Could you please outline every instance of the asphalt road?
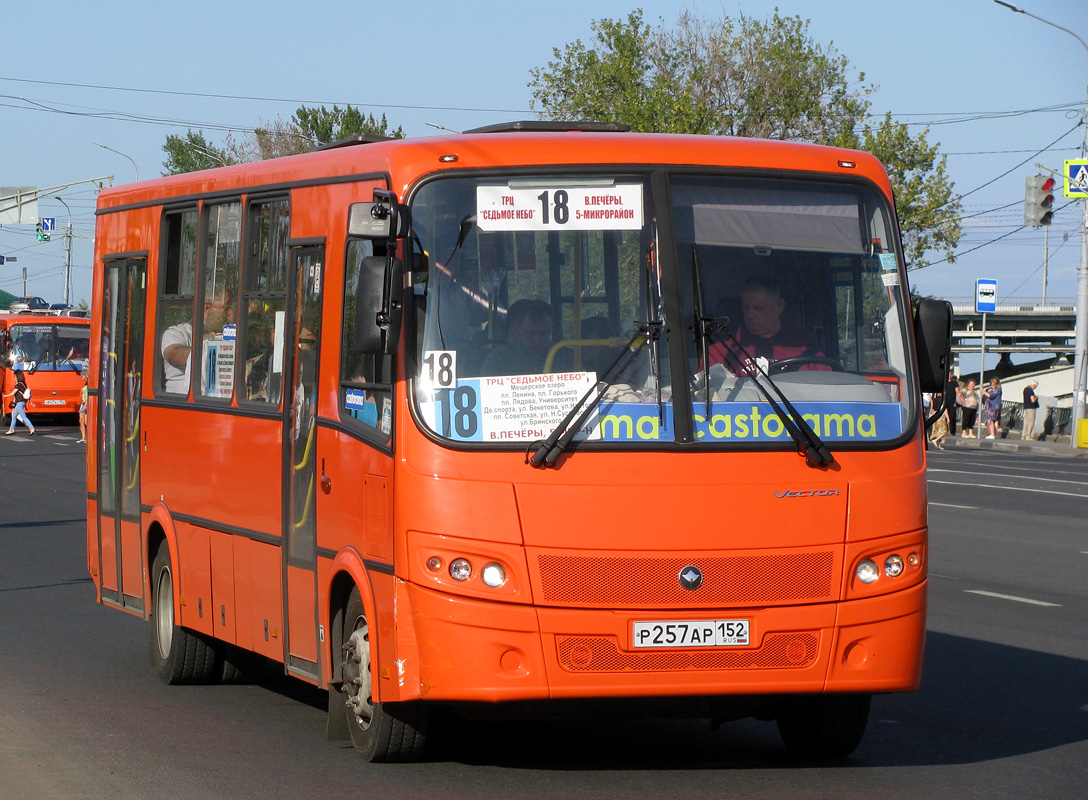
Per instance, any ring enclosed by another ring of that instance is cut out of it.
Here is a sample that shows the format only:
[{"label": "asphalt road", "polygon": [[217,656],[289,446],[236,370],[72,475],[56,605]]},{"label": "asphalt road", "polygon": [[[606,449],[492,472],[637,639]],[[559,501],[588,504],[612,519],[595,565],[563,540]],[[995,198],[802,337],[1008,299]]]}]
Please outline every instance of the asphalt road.
[{"label": "asphalt road", "polygon": [[0,800],[199,798],[231,800],[346,796],[506,798],[919,798],[1082,798],[1088,777],[1088,460],[991,452],[944,452],[931,455],[931,568],[929,629],[923,685],[918,694],[876,697],[868,733],[852,759],[831,763],[802,763],[787,757],[772,722],[730,723],[714,733],[706,722],[599,720],[591,722],[451,723],[445,739],[425,763],[401,766],[363,764],[345,743],[324,740],[324,695],[285,678],[244,686],[167,687],[159,682],[147,660],[147,625],[140,619],[95,605],[86,567],[82,446],[74,427],[41,426],[37,435],[0,438],[0,468],[4,477],[0,522]]}]

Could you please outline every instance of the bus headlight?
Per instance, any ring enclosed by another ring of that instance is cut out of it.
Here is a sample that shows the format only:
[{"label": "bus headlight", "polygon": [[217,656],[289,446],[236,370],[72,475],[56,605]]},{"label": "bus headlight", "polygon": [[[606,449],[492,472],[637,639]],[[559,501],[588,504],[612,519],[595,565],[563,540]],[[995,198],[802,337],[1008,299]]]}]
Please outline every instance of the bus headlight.
[{"label": "bus headlight", "polygon": [[902,557],[896,554],[890,556],[885,560],[884,567],[885,574],[889,577],[894,578],[898,577],[904,571],[904,561]]},{"label": "bus headlight", "polygon": [[498,563],[492,562],[485,565],[481,572],[481,578],[484,584],[492,588],[497,588],[502,586],[506,581],[506,576],[505,569]]},{"label": "bus headlight", "polygon": [[857,578],[862,582],[866,584],[870,584],[876,581],[879,577],[879,568],[877,564],[870,559],[864,559],[858,565],[856,571]]},{"label": "bus headlight", "polygon": [[462,558],[458,558],[451,562],[449,569],[450,576],[455,580],[461,582],[467,581],[472,573],[472,564],[466,559]]}]

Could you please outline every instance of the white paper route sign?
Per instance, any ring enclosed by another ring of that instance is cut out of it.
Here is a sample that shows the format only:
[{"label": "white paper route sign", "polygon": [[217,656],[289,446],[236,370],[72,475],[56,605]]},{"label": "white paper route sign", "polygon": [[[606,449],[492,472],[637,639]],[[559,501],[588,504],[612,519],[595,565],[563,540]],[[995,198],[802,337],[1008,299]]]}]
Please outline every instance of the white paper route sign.
[{"label": "white paper route sign", "polygon": [[643,186],[639,184],[619,184],[604,186],[579,186],[573,183],[567,186],[543,185],[533,187],[477,186],[477,223],[480,231],[582,230],[635,230],[643,228]]}]

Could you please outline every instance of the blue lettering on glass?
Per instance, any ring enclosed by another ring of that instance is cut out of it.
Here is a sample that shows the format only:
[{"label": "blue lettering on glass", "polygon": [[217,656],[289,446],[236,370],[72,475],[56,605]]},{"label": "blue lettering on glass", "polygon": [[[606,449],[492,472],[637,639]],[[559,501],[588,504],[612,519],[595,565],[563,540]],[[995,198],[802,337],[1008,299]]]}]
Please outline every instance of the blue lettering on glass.
[{"label": "blue lettering on glass", "polygon": [[[434,427],[440,435],[460,441],[508,442],[543,439],[551,432],[551,425],[526,419],[523,410],[509,406],[485,408],[480,379],[458,379],[456,388],[436,389],[434,395]],[[884,441],[895,438],[903,432],[901,407],[898,403],[862,402],[795,402],[794,406],[818,436],[828,442]],[[782,421],[767,402],[712,402],[708,418],[702,403],[696,405],[694,419],[696,440],[703,442],[744,443],[788,442],[791,438]],[[662,404],[663,417],[656,403],[602,402],[597,416],[599,440],[609,442],[673,441],[674,417],[671,401]],[[346,399],[346,404],[353,409],[352,399]]]}]

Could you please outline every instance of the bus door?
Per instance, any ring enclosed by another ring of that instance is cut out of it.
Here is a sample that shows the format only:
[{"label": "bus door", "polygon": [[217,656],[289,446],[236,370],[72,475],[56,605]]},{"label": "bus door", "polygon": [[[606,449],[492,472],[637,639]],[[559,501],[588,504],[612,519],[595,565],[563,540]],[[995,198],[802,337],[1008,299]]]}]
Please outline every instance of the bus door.
[{"label": "bus door", "polygon": [[316,493],[318,474],[316,407],[321,324],[324,249],[320,246],[292,247],[290,326],[290,362],[287,369],[289,391],[285,392],[284,415],[285,504],[284,559],[284,618],[287,631],[286,664],[289,672],[319,680],[316,595]]},{"label": "bus door", "polygon": [[104,299],[98,384],[97,437],[96,444],[100,573],[103,601],[143,611],[143,561],[140,510],[140,398],[142,383],[142,361],[146,295],[146,257],[128,257],[104,262]]}]

